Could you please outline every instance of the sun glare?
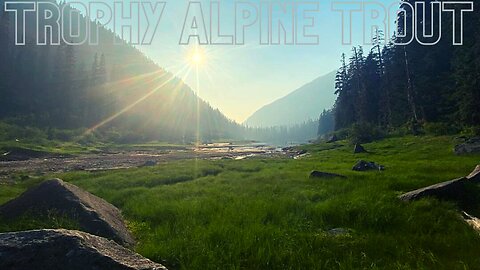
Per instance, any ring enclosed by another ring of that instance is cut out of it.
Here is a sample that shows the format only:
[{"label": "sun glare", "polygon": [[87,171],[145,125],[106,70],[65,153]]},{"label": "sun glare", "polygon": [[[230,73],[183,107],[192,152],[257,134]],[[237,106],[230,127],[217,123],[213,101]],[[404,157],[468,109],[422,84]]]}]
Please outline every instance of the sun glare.
[{"label": "sun glare", "polygon": [[198,52],[196,52],[192,57],[192,62],[196,64],[200,64],[201,63],[203,59],[202,55]]},{"label": "sun glare", "polygon": [[204,51],[200,48],[196,48],[189,52],[187,59],[190,64],[194,66],[199,66],[205,63],[206,57],[206,55]]}]

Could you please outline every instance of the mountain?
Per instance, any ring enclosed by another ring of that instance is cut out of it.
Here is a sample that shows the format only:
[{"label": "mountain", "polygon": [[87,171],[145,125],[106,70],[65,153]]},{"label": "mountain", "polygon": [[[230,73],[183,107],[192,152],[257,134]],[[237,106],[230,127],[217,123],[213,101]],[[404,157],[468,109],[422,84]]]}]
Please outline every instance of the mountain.
[{"label": "mountain", "polygon": [[[87,130],[86,134],[97,133],[107,133],[114,137],[121,137],[128,141],[162,140],[171,141],[192,141],[198,138],[203,141],[232,138],[242,138],[242,127],[229,119],[202,100],[180,79],[157,65],[134,47],[122,41],[110,30],[99,27],[99,45],[88,45],[72,46],[68,44],[41,46],[34,45],[36,20],[33,12],[26,16],[26,46],[14,46],[14,17],[0,10],[0,120],[14,123],[20,126],[31,126],[48,130],[52,129]],[[96,24],[81,16],[83,32],[87,26],[91,28]],[[69,7],[62,16],[68,16]],[[122,44],[114,44],[114,40]]]},{"label": "mountain", "polygon": [[[119,143],[141,142],[156,140],[172,142],[192,142],[198,140],[205,142],[224,139],[250,139],[283,144],[290,142],[302,142],[316,137],[317,121],[320,110],[332,105],[322,105],[317,95],[303,99],[299,96],[300,103],[311,101],[314,112],[307,117],[302,117],[300,123],[289,127],[275,128],[246,128],[231,120],[200,98],[178,77],[159,66],[137,49],[123,41],[111,31],[99,26],[99,44],[72,46],[67,44],[40,46],[35,45],[36,33],[36,13],[29,13],[25,16],[26,32],[26,46],[14,46],[14,19],[11,13],[0,12],[0,132],[3,123],[8,124],[9,134],[0,134],[0,139],[8,140],[31,137],[32,130],[38,131],[36,137],[65,140],[74,139],[87,143],[97,140]],[[82,32],[97,28],[97,24],[82,15],[79,21],[75,20],[71,23],[79,23]],[[65,6],[63,16],[71,16],[72,7]],[[69,38],[69,43],[74,42],[76,38]],[[12,127],[23,127],[18,130]],[[71,26],[62,25],[67,29]],[[66,5],[63,1],[60,5]]]},{"label": "mountain", "polygon": [[263,107],[257,111],[243,123],[250,127],[261,127],[284,126],[289,126],[301,123],[313,119],[318,119],[323,110],[329,109],[333,106],[335,99],[335,78],[336,72],[332,72],[318,78],[310,83],[305,85],[286,96],[277,100],[270,104]]}]

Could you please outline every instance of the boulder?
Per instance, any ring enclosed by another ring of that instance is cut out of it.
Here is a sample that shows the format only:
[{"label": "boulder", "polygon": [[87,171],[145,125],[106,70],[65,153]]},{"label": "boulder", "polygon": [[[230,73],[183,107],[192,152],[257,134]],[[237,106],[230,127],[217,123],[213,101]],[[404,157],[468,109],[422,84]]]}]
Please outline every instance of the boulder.
[{"label": "boulder", "polygon": [[310,178],[322,178],[326,179],[337,178],[347,178],[347,177],[342,175],[331,173],[316,171],[312,171],[310,174]]},{"label": "boulder", "polygon": [[381,171],[385,170],[385,167],[382,165],[377,164],[374,162],[369,162],[362,160],[358,162],[357,163],[353,168],[352,170],[357,171],[363,171],[374,170]]},{"label": "boulder", "polygon": [[17,198],[0,206],[0,215],[5,218],[10,219],[14,219],[27,214],[46,216],[53,213],[66,217],[73,220],[79,224],[81,230],[96,235],[111,239],[124,246],[133,246],[135,243],[125,224],[120,211],[115,207],[106,201],[83,190],[72,184],[63,181],[59,179],[53,179],[42,183],[39,185],[28,190]]},{"label": "boulder", "polygon": [[466,190],[465,189],[465,184],[469,183],[480,184],[480,164],[470,175],[464,177],[433,185],[423,188],[412,191],[399,196],[400,199],[404,201],[411,201],[421,199],[427,197],[435,197],[439,199],[452,200],[457,200],[462,201],[464,198]]},{"label": "boulder", "polygon": [[453,200],[460,199],[465,192],[464,190],[466,178],[457,179],[433,185],[423,188],[412,191],[399,196],[400,199],[404,201],[412,201],[421,199],[425,197],[429,197],[431,196],[436,197],[440,199]]},{"label": "boulder", "polygon": [[367,153],[367,152],[364,147],[360,144],[355,144],[354,148],[354,152],[355,154],[362,153]]},{"label": "boulder", "polygon": [[114,270],[168,270],[163,266],[153,262],[119,245],[113,241],[97,236],[92,235],[84,232],[58,229],[56,230],[39,230],[9,233],[4,233],[0,234],[0,269],[9,270],[84,270],[99,270],[103,269]]},{"label": "boulder", "polygon": [[480,154],[480,137],[476,137],[468,140],[464,143],[455,146],[454,150],[455,154],[459,155],[466,154]]}]

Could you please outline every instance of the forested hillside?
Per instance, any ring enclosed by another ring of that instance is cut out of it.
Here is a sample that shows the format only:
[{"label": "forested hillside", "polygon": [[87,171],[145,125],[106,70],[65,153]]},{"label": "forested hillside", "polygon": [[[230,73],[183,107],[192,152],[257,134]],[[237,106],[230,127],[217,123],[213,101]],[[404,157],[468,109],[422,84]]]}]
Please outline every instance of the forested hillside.
[{"label": "forested hillside", "polygon": [[[302,142],[315,138],[317,128],[314,120],[290,127],[255,129],[246,128],[229,119],[197,96],[181,79],[158,66],[134,47],[122,41],[111,30],[99,27],[99,45],[90,45],[72,46],[67,44],[42,46],[35,45],[35,16],[26,16],[26,46],[14,46],[14,17],[2,11],[0,16],[0,93],[0,120],[8,124],[0,129],[6,131],[0,140],[11,140],[20,137],[32,137],[32,132],[27,133],[19,127],[31,127],[37,130],[34,134],[45,133],[51,139],[56,139],[53,135],[59,130],[75,130],[84,137],[89,135],[106,140],[123,143],[156,140],[187,143],[199,140],[203,142],[225,139],[250,139],[277,143]],[[88,21],[89,28],[96,25],[81,15],[81,22]],[[69,6],[62,16],[69,16]],[[65,140],[72,136],[60,136]],[[23,131],[21,136],[17,130]]]},{"label": "forested hillside", "polygon": [[[383,33],[379,32],[375,41],[376,45],[369,52],[364,52],[361,46],[353,48],[351,57],[347,59],[344,54],[341,58],[341,66],[336,75],[336,92],[338,96],[335,106],[335,124],[337,130],[357,125],[368,125],[391,129],[405,127],[414,133],[421,132],[422,128],[433,127],[438,132],[456,132],[480,124],[480,37],[479,32],[480,22],[478,7],[475,7],[475,12],[465,12],[464,46],[452,46],[452,14],[443,12],[442,17],[442,39],[436,46],[422,46],[416,41],[406,46],[382,45]],[[431,1],[406,1],[410,3],[419,2],[427,2],[426,16],[418,22],[430,30],[432,15],[429,5]],[[433,16],[434,25],[438,26],[438,16]],[[399,17],[399,25],[403,25],[404,18]],[[411,29],[407,23],[407,32]],[[406,42],[398,37],[398,41]],[[400,28],[399,33],[406,29]]]},{"label": "forested hillside", "polygon": [[74,129],[89,128],[101,132],[112,132],[134,140],[195,140],[199,126],[201,140],[209,140],[219,138],[242,138],[241,127],[197,97],[192,90],[179,79],[156,65],[136,49],[128,44],[118,45],[114,44],[115,35],[110,31],[100,27],[99,45],[72,46],[65,44],[58,46],[39,46],[34,44],[34,33],[30,29],[35,29],[35,17],[27,16],[26,46],[14,46],[13,17],[1,11],[0,26],[0,90],[0,119],[20,125],[47,128]]}]

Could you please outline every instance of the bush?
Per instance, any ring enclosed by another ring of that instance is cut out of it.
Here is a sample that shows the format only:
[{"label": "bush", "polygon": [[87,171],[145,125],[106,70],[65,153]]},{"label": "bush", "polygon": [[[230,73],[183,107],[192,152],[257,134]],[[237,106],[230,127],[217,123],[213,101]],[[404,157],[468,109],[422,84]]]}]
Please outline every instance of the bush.
[{"label": "bush", "polygon": [[480,136],[480,126],[473,126],[471,127],[466,128],[461,132],[463,135],[472,136]]},{"label": "bush", "polygon": [[97,134],[95,134],[95,132],[84,133],[78,140],[78,143],[85,146],[94,145],[100,140],[97,138]]},{"label": "bush", "polygon": [[367,143],[384,138],[385,136],[385,132],[383,131],[378,127],[372,124],[366,123],[357,123],[352,126],[350,130],[348,138],[353,144],[360,143]]},{"label": "bush", "polygon": [[350,129],[342,129],[331,132],[327,134],[325,134],[319,137],[317,141],[320,142],[330,140],[334,135],[337,139],[338,140],[343,140],[347,139],[350,131],[348,130]]},{"label": "bush", "polygon": [[39,142],[45,140],[47,137],[45,132],[40,129],[33,127],[21,127],[17,125],[9,124],[4,122],[0,122],[0,140],[3,141],[15,140],[17,139],[22,140],[37,141]]},{"label": "bush", "polygon": [[461,129],[451,124],[442,122],[438,122],[434,123],[426,123],[422,126],[426,134],[431,135],[437,136],[458,134],[461,130]]},{"label": "bush", "polygon": [[66,142],[67,141],[71,141],[82,133],[78,130],[68,130],[52,128],[49,128],[47,132],[49,141],[50,140],[57,140]]}]

